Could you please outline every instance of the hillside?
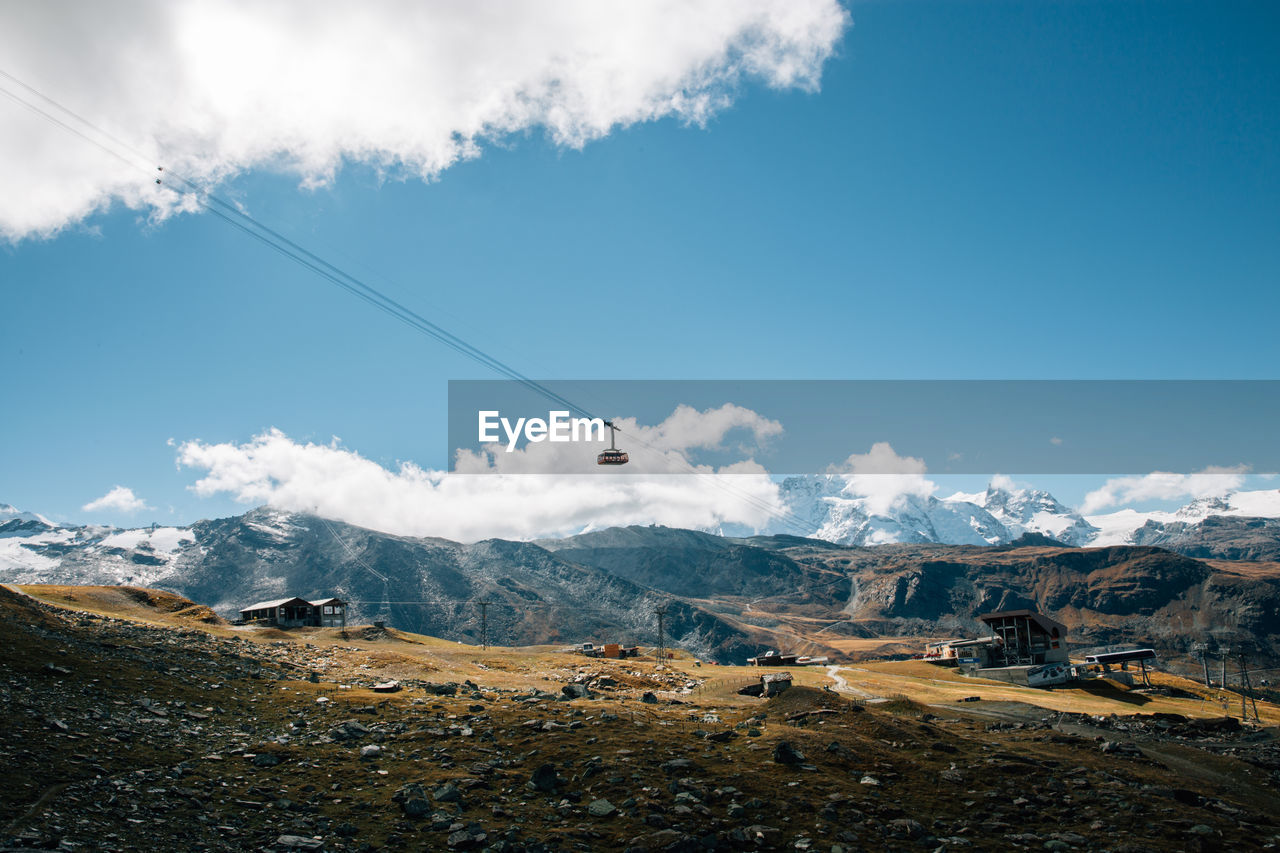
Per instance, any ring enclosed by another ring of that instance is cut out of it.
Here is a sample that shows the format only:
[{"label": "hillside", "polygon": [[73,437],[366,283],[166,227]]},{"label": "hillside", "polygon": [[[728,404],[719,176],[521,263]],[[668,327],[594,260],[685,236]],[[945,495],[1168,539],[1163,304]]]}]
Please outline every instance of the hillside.
[{"label": "hillside", "polygon": [[784,540],[766,537],[750,540],[738,540],[694,531],[652,526],[635,526],[588,533],[559,540],[542,540],[538,543],[563,559],[604,570],[637,584],[687,598],[711,599],[772,598],[781,594],[805,595],[807,602],[825,610],[838,609],[849,599],[850,581],[844,571],[797,562],[775,546]]},{"label": "hillside", "polygon": [[[1248,849],[1277,840],[1279,748],[1275,731],[1221,718],[1218,703],[1134,693],[1112,687],[1035,691],[977,681],[960,686],[906,670],[797,672],[800,685],[770,701],[740,696],[734,690],[755,676],[742,668],[694,666],[686,660],[661,673],[650,659],[612,663],[534,649],[479,648],[355,625],[346,639],[335,629],[284,632],[179,622],[180,602],[157,591],[62,588],[33,590],[56,607],[0,588],[0,708],[6,719],[0,801],[6,849],[91,849],[103,851],[488,849],[506,851],[601,850],[1007,849],[1150,851]],[[897,695],[890,702],[866,704],[851,698],[872,689]],[[1269,726],[1280,720],[1280,708],[1259,703]],[[402,689],[380,694],[371,688],[389,677]]]},{"label": "hillside", "polygon": [[1150,521],[1133,533],[1130,540],[1135,544],[1157,546],[1193,557],[1254,561],[1280,561],[1280,519],[1221,516],[1211,516],[1199,522],[1174,521],[1162,523]]},{"label": "hillside", "polygon": [[1046,613],[1069,626],[1071,643],[1077,647],[1139,642],[1170,652],[1183,651],[1199,639],[1234,641],[1246,638],[1273,652],[1280,648],[1280,574],[1269,564],[1205,562],[1151,547],[1068,548],[1049,546],[985,548],[954,546],[896,546],[838,551],[797,546],[782,551],[797,561],[830,567],[842,566],[854,577],[854,590],[842,614],[856,627],[889,636],[971,634],[981,630],[975,617],[985,612],[1026,607]]}]

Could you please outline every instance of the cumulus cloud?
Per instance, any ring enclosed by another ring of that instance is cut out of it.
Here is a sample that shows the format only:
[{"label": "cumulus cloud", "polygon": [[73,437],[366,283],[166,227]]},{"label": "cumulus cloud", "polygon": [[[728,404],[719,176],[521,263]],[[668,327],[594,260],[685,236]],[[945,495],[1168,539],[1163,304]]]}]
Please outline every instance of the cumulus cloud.
[{"label": "cumulus cloud", "polygon": [[841,464],[831,470],[843,476],[846,483],[843,494],[864,499],[866,509],[873,514],[886,514],[903,499],[910,496],[927,497],[937,491],[937,484],[925,478],[926,466],[923,459],[896,454],[889,442],[875,442],[866,454],[852,454]]},{"label": "cumulus cloud", "polygon": [[1248,466],[1229,467],[1211,466],[1197,473],[1183,474],[1168,472],[1155,472],[1145,475],[1109,479],[1103,486],[1087,494],[1080,508],[1081,514],[1090,514],[1116,505],[1156,500],[1169,501],[1223,496],[1240,488],[1244,483]]},{"label": "cumulus cloud", "polygon": [[728,402],[718,408],[702,411],[686,405],[679,405],[671,416],[655,427],[638,429],[642,437],[658,448],[680,451],[694,449],[723,449],[727,434],[735,430],[749,431],[755,444],[759,446],[783,433],[782,423],[764,417],[752,410]]},{"label": "cumulus cloud", "polygon": [[994,474],[989,481],[990,488],[1002,491],[1013,491],[1023,487],[1023,484],[1019,483],[1009,476],[1001,474]]},{"label": "cumulus cloud", "polygon": [[[394,534],[443,537],[467,542],[492,537],[524,539],[619,525],[656,523],[676,527],[712,529],[731,524],[761,529],[782,506],[778,487],[763,468],[748,458],[717,469],[692,464],[675,449],[659,449],[633,455],[633,459],[657,459],[645,472],[571,475],[528,472],[568,469],[557,455],[572,451],[585,456],[587,471],[592,468],[594,449],[575,444],[539,444],[510,453],[468,454],[454,473],[428,470],[407,462],[392,471],[333,441],[328,444],[298,443],[274,428],[240,444],[187,441],[178,447],[178,463],[205,472],[192,487],[199,496],[226,494],[245,504],[266,504],[289,511],[307,512]],[[645,434],[654,439],[684,434],[687,441],[716,442],[743,417],[726,418],[719,409],[701,413],[707,421],[722,425],[720,436],[684,411],[645,431],[632,422],[620,421],[629,434]],[[684,472],[674,476],[663,470]]]},{"label": "cumulus cloud", "polygon": [[[128,144],[130,151],[98,137],[145,171],[157,164],[212,185],[251,168],[268,167],[293,171],[307,184],[324,183],[347,161],[366,162],[395,177],[434,178],[454,163],[478,156],[485,146],[526,131],[543,131],[556,145],[579,147],[622,127],[668,117],[698,125],[731,103],[745,81],[780,89],[814,90],[849,20],[838,0],[547,0],[543,2],[425,3],[396,0],[353,4],[324,0],[302,4],[196,0],[131,0],[109,3],[8,0],[0,5],[0,66]],[[0,232],[10,240],[55,232],[116,201],[161,217],[192,204],[132,165],[87,145],[6,98],[0,100]],[[0,85],[29,100],[33,96],[2,77]]]},{"label": "cumulus cloud", "polygon": [[104,495],[84,505],[81,510],[88,512],[94,512],[107,510],[130,514],[146,509],[152,509],[129,488],[117,485]]}]

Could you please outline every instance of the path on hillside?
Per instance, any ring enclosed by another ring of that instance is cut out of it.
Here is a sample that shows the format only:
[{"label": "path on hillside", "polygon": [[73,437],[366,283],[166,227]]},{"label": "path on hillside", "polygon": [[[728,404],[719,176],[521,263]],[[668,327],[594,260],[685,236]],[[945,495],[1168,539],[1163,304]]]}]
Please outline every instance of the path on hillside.
[{"label": "path on hillside", "polygon": [[868,700],[879,699],[883,698],[850,685],[848,681],[844,677],[839,674],[840,665],[828,665],[826,668],[826,675],[835,682],[835,692],[849,693]]}]

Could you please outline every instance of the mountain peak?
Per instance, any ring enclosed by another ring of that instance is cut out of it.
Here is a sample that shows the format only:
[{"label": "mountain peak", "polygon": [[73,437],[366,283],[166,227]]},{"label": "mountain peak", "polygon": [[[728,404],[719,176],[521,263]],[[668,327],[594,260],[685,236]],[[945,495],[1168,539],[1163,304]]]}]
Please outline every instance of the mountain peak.
[{"label": "mountain peak", "polygon": [[42,515],[23,511],[12,505],[5,503],[0,503],[0,523],[12,521],[16,520],[22,522],[36,522],[51,527],[58,526]]},{"label": "mountain peak", "polygon": [[783,494],[794,513],[814,523],[816,537],[847,545],[936,542],[946,544],[996,545],[1010,543],[1026,533],[1037,533],[1070,545],[1086,544],[1098,531],[1078,514],[1063,505],[1047,491],[1013,487],[992,481],[984,492],[974,494],[958,493],[941,500],[931,495],[904,494],[889,502],[849,494],[845,478],[822,475],[814,477],[791,477],[782,483]]}]

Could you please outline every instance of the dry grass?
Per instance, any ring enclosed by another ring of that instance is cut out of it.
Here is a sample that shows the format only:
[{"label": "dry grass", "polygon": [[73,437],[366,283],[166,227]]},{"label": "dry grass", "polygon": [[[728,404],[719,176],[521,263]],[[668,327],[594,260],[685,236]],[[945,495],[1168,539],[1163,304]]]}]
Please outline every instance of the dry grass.
[{"label": "dry grass", "polygon": [[1224,573],[1252,579],[1266,579],[1280,577],[1280,562],[1263,562],[1212,560],[1201,560],[1217,571]]},{"label": "dry grass", "polygon": [[[1210,718],[1222,716],[1228,711],[1239,714],[1239,695],[1207,689],[1193,681],[1164,673],[1152,673],[1152,683],[1187,692],[1196,698],[1178,698],[1138,692],[1108,680],[1093,680],[1050,689],[1035,689],[994,681],[966,677],[954,668],[942,667],[919,661],[876,662],[841,668],[838,672],[854,687],[881,696],[904,695],[915,701],[933,705],[954,705],[965,697],[978,696],[987,701],[1019,702],[1050,710],[1092,714],[1175,713],[1190,717]],[[1256,705],[1265,724],[1280,724],[1280,707],[1260,701]],[[1225,711],[1218,696],[1226,696],[1229,708]]]}]

